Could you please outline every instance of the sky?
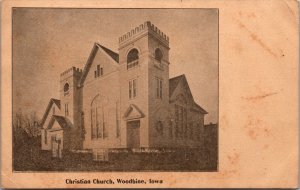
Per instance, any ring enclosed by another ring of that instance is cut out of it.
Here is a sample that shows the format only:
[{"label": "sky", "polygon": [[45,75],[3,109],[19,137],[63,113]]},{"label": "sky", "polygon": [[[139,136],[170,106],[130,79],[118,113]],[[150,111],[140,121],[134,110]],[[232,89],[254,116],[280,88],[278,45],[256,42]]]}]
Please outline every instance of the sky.
[{"label": "sky", "polygon": [[59,98],[59,81],[60,73],[73,66],[83,68],[95,42],[99,43],[118,53],[118,38],[146,21],[150,21],[169,37],[170,41],[170,78],[183,74],[186,76],[195,101],[209,113],[205,117],[205,123],[218,122],[218,9],[58,9],[36,8],[15,8],[13,12],[13,112],[20,110],[27,113],[35,111],[38,117],[42,117],[50,98]]}]

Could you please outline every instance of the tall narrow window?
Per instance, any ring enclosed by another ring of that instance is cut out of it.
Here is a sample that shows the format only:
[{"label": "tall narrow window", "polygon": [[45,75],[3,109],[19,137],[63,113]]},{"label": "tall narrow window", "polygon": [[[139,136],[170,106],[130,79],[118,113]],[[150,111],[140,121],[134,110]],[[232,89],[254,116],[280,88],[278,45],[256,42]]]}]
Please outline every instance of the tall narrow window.
[{"label": "tall narrow window", "polygon": [[91,104],[91,138],[94,139],[103,139],[108,137],[108,129],[106,121],[107,118],[105,116],[105,107],[103,104],[102,99],[98,94],[93,100]]},{"label": "tall narrow window", "polygon": [[159,80],[160,79],[156,78],[156,97],[159,98]]},{"label": "tall narrow window", "polygon": [[119,102],[117,100],[116,105],[116,137],[119,138],[120,136],[120,125],[119,114],[118,110],[119,106]]},{"label": "tall narrow window", "polygon": [[102,109],[102,120],[103,124],[102,122],[103,130],[103,138],[107,138],[108,136],[108,130],[106,124],[106,119],[105,121],[103,106]]},{"label": "tall narrow window", "polygon": [[160,49],[158,47],[155,51],[155,59],[159,62],[161,62],[163,55]]},{"label": "tall narrow window", "polygon": [[137,95],[137,79],[132,79],[134,80],[130,80],[129,83],[129,99],[132,99],[136,97]]},{"label": "tall narrow window", "polygon": [[187,138],[187,112],[186,108],[183,108],[183,118],[184,132],[184,137]]},{"label": "tall narrow window", "polygon": [[129,81],[129,99],[132,99],[132,81]]},{"label": "tall narrow window", "polygon": [[96,137],[97,127],[95,126],[95,122],[94,119],[95,121],[95,116],[94,109],[91,109],[91,139],[97,138]]},{"label": "tall narrow window", "polygon": [[43,143],[47,144],[47,140],[48,134],[47,133],[47,129],[43,130],[46,132],[44,134],[45,136],[44,140],[45,138],[45,142]]},{"label": "tall narrow window", "polygon": [[100,65],[97,65],[97,76],[99,77],[101,73],[100,72]]},{"label": "tall narrow window", "polygon": [[137,93],[136,84],[136,80],[133,80],[133,97],[136,97]]},{"label": "tall narrow window", "polygon": [[101,66],[100,70],[100,74],[102,77],[103,73],[103,68]]},{"label": "tall narrow window", "polygon": [[159,98],[162,99],[162,80],[160,80],[159,83]]},{"label": "tall narrow window", "polygon": [[94,76],[95,78],[99,77],[103,75],[103,66],[102,68],[99,64],[98,66],[97,64],[96,69],[94,72]]},{"label": "tall narrow window", "polygon": [[178,121],[179,125],[179,137],[182,138],[183,134],[183,120],[181,119],[183,119],[182,115],[183,117],[182,107],[180,106],[178,106],[178,111],[179,109],[178,113],[179,111],[178,117],[179,115],[179,123]]},{"label": "tall narrow window", "polygon": [[179,129],[178,125],[179,127],[179,121],[178,123],[179,118],[179,114],[178,107],[179,106],[175,105],[175,138],[179,137],[178,136],[178,127]]},{"label": "tall narrow window", "polygon": [[162,79],[158,78],[156,78],[156,97],[160,99],[162,99],[162,92],[163,94],[162,90],[164,90],[162,88],[163,84]]},{"label": "tall narrow window", "polygon": [[96,106],[95,108],[94,108],[96,112],[95,116],[96,128],[96,138],[102,138],[102,134],[103,126],[102,128],[103,124],[101,118],[101,109],[99,109],[99,106],[97,101]]},{"label": "tall narrow window", "polygon": [[103,137],[103,112],[100,106],[102,105],[99,105],[99,102],[97,102],[97,107],[95,108],[97,112],[96,113],[96,117],[95,119],[97,124],[96,133],[96,138],[98,139]]},{"label": "tall narrow window", "polygon": [[185,98],[183,95],[179,95],[176,97],[175,110],[175,121],[177,121],[177,131],[181,134],[178,134],[178,137],[183,138],[187,138],[188,134],[187,133],[188,129],[186,128],[188,127],[187,124],[187,103]]},{"label": "tall narrow window", "polygon": [[68,104],[65,104],[65,116],[69,116]]},{"label": "tall narrow window", "polygon": [[117,118],[116,123],[116,137],[119,138],[120,136],[120,122]]}]

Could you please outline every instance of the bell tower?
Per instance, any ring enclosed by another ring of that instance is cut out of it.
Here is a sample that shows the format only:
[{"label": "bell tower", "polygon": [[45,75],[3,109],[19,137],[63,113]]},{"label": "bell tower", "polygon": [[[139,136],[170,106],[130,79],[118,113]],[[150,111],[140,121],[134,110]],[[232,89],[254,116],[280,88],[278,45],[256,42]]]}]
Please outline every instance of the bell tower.
[{"label": "bell tower", "polygon": [[79,116],[81,102],[82,102],[81,94],[81,90],[78,86],[78,84],[82,74],[82,70],[81,70],[77,68],[73,67],[61,73],[60,80],[60,90],[61,110],[61,115],[69,119],[73,124],[75,127],[78,123],[77,119],[80,115]]},{"label": "bell tower", "polygon": [[[125,113],[132,105],[141,111],[142,118],[137,118],[140,123],[140,147],[151,147],[153,143],[151,141],[151,136],[155,136],[153,130],[154,124],[157,120],[156,111],[164,107],[167,108],[169,104],[169,37],[159,29],[148,21],[147,21],[123,35],[119,39],[119,53],[120,73],[121,95],[121,113]],[[130,122],[131,118],[124,118],[123,122],[123,126],[126,126],[126,123]]]},{"label": "bell tower", "polygon": [[74,67],[73,67],[69,69],[60,74],[60,93],[61,107],[61,111],[60,115],[65,117],[72,123],[70,124],[72,127],[70,133],[70,137],[71,141],[70,145],[70,149],[78,149],[82,148],[82,139],[81,141],[82,133],[82,123],[81,119],[82,111],[82,87],[79,87],[80,77],[81,79],[82,74],[82,70],[78,68]]}]

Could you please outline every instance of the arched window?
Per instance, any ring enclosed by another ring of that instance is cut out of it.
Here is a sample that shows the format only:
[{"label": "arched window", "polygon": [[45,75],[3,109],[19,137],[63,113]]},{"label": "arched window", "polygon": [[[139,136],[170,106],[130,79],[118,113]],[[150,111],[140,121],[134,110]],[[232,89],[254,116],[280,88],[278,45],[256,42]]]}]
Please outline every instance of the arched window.
[{"label": "arched window", "polygon": [[155,51],[155,59],[160,62],[161,62],[161,61],[163,57],[163,55],[160,49],[158,47]]},{"label": "arched window", "polygon": [[91,138],[94,139],[104,138],[108,137],[108,132],[105,114],[105,108],[102,101],[101,102],[101,98],[98,94],[92,101],[91,106]]},{"label": "arched window", "polygon": [[185,97],[181,94],[176,97],[175,110],[175,137],[186,138],[187,138],[187,132],[188,128],[187,123],[187,102]]},{"label": "arched window", "polygon": [[135,49],[130,50],[127,56],[127,69],[129,69],[137,66],[138,64],[139,54],[138,50],[134,48]]},{"label": "arched window", "polygon": [[69,92],[69,83],[66,83],[64,86],[64,95],[67,95]]}]

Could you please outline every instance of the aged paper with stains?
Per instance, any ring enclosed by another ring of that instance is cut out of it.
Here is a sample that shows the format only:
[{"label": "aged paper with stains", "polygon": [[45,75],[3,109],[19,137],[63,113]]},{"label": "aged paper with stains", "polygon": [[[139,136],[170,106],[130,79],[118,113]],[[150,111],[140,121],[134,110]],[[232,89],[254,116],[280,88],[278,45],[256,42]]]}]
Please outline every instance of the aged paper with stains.
[{"label": "aged paper with stains", "polygon": [[1,187],[8,188],[294,188],[298,187],[298,75],[299,47],[298,2],[293,0],[238,1],[228,0],[194,1],[190,0],[168,1],[120,1],[116,2],[105,0],[46,1],[38,0],[4,0],[2,4],[1,91]]}]

